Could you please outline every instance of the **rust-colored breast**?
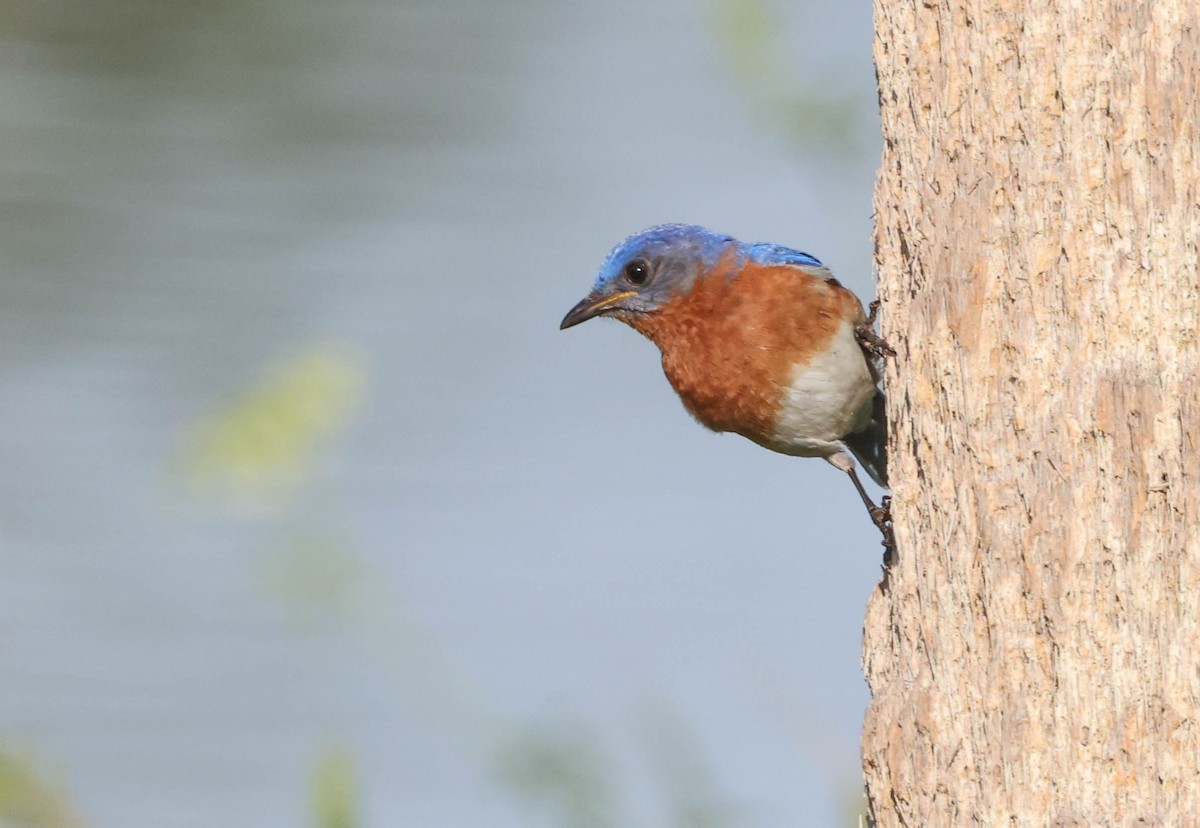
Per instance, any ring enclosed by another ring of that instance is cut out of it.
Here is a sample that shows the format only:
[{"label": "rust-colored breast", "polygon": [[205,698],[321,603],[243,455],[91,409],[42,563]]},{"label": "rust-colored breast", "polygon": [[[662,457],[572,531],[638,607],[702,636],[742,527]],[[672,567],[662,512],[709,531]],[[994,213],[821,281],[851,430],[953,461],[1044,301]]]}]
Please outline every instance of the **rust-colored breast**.
[{"label": "rust-colored breast", "polygon": [[629,319],[630,324],[658,345],[662,353],[664,372],[690,413],[710,430],[735,432],[756,441],[770,440],[778,412],[796,366],[827,347],[843,319],[855,321],[863,316],[858,298],[841,286],[792,267],[745,264],[735,278],[728,277],[731,260],[722,260],[712,273],[699,278],[691,291],[661,306],[654,314]]}]

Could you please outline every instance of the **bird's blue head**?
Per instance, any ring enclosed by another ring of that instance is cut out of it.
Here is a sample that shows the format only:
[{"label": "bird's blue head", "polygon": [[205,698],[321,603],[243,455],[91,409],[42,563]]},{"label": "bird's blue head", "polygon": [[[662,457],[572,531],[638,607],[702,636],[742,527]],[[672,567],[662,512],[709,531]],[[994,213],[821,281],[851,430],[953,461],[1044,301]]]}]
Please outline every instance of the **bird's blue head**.
[{"label": "bird's blue head", "polygon": [[710,268],[733,246],[739,245],[735,239],[694,225],[666,224],[653,227],[629,237],[611,251],[601,268],[591,292],[566,315],[560,327],[564,329],[600,315],[611,315],[620,318],[650,313],[674,296],[687,291],[705,268]]},{"label": "bird's blue head", "polygon": [[611,251],[601,268],[591,292],[567,313],[559,328],[566,329],[596,316],[607,315],[625,319],[651,313],[672,298],[690,290],[698,277],[713,270],[720,259],[731,252],[739,259],[739,264],[748,261],[758,264],[803,266],[811,268],[824,268],[820,261],[805,253],[773,244],[745,244],[727,235],[715,233],[697,225],[666,224],[653,227],[629,237]]}]

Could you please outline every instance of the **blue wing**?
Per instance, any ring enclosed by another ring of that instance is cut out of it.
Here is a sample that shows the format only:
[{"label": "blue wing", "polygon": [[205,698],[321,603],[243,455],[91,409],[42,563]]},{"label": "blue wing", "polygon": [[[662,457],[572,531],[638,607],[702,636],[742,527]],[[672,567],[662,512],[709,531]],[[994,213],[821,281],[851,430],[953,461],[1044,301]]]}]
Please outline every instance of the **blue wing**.
[{"label": "blue wing", "polygon": [[814,256],[805,252],[779,245],[767,243],[759,243],[748,246],[749,259],[757,264],[766,265],[792,265],[819,268],[824,268],[823,263]]}]

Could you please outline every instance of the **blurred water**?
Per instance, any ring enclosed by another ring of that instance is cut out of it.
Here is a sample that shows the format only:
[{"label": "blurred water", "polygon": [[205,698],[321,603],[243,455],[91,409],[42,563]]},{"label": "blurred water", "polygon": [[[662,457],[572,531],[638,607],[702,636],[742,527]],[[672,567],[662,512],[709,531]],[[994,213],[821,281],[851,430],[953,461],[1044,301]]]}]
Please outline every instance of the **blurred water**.
[{"label": "blurred water", "polygon": [[652,348],[625,329],[600,322],[560,335],[557,320],[582,295],[611,243],[652,222],[693,221],[750,238],[798,245],[824,258],[851,287],[870,295],[870,189],[876,153],[868,8],[726,3],[385,2],[93,0],[17,0],[0,8],[0,753],[18,756],[85,825],[127,827],[333,824],[342,797],[348,825],[793,825],[850,823],[856,786],[858,729],[865,695],[857,665],[862,606],[878,578],[878,541],[847,481],[825,464],[778,457],[691,424],[663,380]]}]

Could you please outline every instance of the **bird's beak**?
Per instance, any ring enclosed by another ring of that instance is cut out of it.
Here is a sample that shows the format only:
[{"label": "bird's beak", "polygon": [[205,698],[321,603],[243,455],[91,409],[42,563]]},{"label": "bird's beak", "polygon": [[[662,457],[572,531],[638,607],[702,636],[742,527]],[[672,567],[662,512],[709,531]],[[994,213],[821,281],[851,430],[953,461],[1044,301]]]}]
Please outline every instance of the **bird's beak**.
[{"label": "bird's beak", "polygon": [[608,309],[621,300],[636,295],[636,291],[627,291],[599,298],[594,295],[589,295],[571,309],[563,319],[560,325],[560,330],[564,330],[583,322],[597,315],[601,315]]}]

